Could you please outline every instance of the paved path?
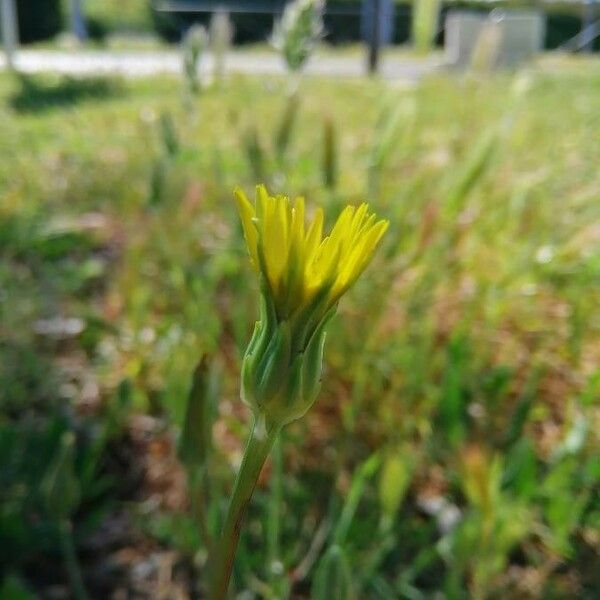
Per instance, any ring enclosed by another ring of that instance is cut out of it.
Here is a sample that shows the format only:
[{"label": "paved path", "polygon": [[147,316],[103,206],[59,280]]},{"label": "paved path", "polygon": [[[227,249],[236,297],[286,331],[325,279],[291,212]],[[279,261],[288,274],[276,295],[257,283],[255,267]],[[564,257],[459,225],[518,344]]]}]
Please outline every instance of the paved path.
[{"label": "paved path", "polygon": [[[130,77],[146,76],[163,73],[181,73],[181,57],[179,52],[173,50],[155,51],[90,51],[19,50],[15,58],[15,65],[19,71],[28,73],[51,72],[74,75],[120,75]],[[441,66],[439,58],[429,59],[390,56],[382,59],[380,73],[385,79],[413,82]],[[247,52],[234,50],[227,58],[226,67],[229,72],[261,74],[285,74],[285,69],[279,56],[273,53],[263,52]],[[306,69],[307,74],[336,77],[357,77],[365,74],[365,56],[325,56],[313,57],[309,62]],[[209,54],[202,64],[201,69],[206,72],[210,72],[212,68],[212,58]],[[5,68],[5,57],[0,53],[0,68]]]}]

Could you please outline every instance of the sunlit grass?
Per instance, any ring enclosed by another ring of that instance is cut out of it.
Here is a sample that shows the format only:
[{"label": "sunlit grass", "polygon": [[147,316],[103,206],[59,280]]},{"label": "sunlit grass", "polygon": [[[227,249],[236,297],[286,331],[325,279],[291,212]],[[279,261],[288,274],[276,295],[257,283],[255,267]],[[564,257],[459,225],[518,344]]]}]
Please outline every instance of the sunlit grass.
[{"label": "sunlit grass", "polygon": [[[119,382],[131,384],[134,411],[166,415],[172,424],[181,422],[192,370],[204,352],[217,363],[221,388],[215,436],[217,488],[229,489],[247,414],[238,400],[240,362],[256,313],[256,286],[249,266],[231,192],[235,184],[250,190],[256,182],[256,156],[249,156],[248,131],[270,190],[306,196],[308,213],[322,204],[329,226],[342,205],[366,201],[392,224],[367,280],[360,282],[339,307],[343,317],[333,321],[323,391],[312,412],[286,434],[296,441],[283,455],[286,505],[280,506],[283,573],[297,573],[314,539],[322,536],[327,561],[349,561],[358,597],[409,597],[417,592],[495,589],[498,594],[525,593],[508,570],[564,562],[566,577],[550,569],[537,583],[539,595],[568,597],[591,584],[580,559],[592,545],[599,512],[593,496],[597,414],[600,317],[600,143],[600,69],[592,62],[543,60],[540,71],[478,79],[436,76],[409,90],[393,89],[378,81],[305,79],[284,157],[277,155],[288,86],[284,79],[235,77],[191,100],[184,98],[182,81],[169,77],[79,85],[54,77],[35,78],[29,87],[7,76],[0,77],[0,236],[2,299],[3,377],[25,399],[27,386],[16,385],[6,365],[19,364],[18,378],[29,381],[34,408],[59,402],[80,406],[82,393],[61,368],[68,357],[82,362],[109,406]],[[237,587],[257,586],[256,578],[278,584],[258,551],[274,508],[267,486],[260,485],[236,575]],[[422,507],[434,498],[462,511],[465,525],[454,534],[439,532],[435,514]],[[324,139],[334,124],[336,187],[324,180]],[[305,598],[326,561],[287,581]],[[161,539],[189,553],[189,539],[161,523]],[[60,366],[42,379],[34,366],[37,351],[44,371]],[[81,319],[84,333],[68,334],[75,327],[64,318]],[[3,423],[17,409],[3,407]],[[491,540],[485,533],[491,526],[500,534]],[[56,398],[45,383],[56,379]],[[492,510],[480,491],[490,490]]]}]

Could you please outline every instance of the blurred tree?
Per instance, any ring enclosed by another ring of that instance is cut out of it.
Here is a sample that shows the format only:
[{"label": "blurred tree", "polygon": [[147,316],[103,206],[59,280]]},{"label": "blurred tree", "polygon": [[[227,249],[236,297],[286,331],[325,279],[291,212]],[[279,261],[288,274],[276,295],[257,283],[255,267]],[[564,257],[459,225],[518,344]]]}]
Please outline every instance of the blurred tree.
[{"label": "blurred tree", "polygon": [[17,7],[19,31],[20,40],[24,43],[47,39],[56,35],[61,31],[63,24],[63,17],[62,4],[61,0],[17,0]]}]

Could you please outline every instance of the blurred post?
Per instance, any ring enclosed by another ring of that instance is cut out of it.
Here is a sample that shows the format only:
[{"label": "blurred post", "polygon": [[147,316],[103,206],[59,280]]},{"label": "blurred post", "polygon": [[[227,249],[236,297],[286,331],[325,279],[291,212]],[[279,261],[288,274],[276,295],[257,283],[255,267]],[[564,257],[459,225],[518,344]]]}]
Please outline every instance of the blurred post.
[{"label": "blurred post", "polygon": [[361,38],[367,45],[367,66],[368,72],[372,74],[378,71],[381,48],[392,43],[394,36],[394,17],[395,9],[393,0],[362,0],[361,11],[361,22],[360,26]]},{"label": "blurred post", "polygon": [[14,55],[19,43],[17,14],[16,9],[15,0],[0,0],[0,23],[3,43],[6,59],[7,66],[10,70],[14,70]]},{"label": "blurred post", "polygon": [[592,52],[594,43],[595,33],[594,29],[595,15],[595,0],[583,0],[583,9],[582,28],[583,38],[581,41],[581,50],[584,52]]},{"label": "blurred post", "polygon": [[230,48],[233,37],[233,27],[228,12],[220,6],[213,14],[210,21],[209,32],[209,39],[213,57],[213,68],[214,78],[217,83],[220,83],[224,77],[226,55]]},{"label": "blurred post", "polygon": [[368,70],[370,74],[375,74],[378,70],[380,45],[381,19],[381,0],[371,0],[373,4],[372,24],[372,29],[370,38],[368,60]]},{"label": "blurred post", "polygon": [[81,7],[81,0],[70,0],[70,12],[72,32],[79,41],[82,42],[86,40],[88,36],[87,34],[87,30]]}]

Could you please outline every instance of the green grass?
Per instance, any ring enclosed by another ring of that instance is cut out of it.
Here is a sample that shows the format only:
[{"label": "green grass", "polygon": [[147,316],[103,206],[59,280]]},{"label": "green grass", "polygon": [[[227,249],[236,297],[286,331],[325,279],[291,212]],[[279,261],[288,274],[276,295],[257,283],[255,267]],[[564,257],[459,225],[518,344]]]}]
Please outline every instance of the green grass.
[{"label": "green grass", "polygon": [[[599,581],[589,559],[598,550],[597,437],[600,349],[600,142],[600,69],[594,61],[512,76],[428,79],[407,92],[373,81],[304,80],[297,115],[285,110],[287,82],[277,78],[234,78],[192,100],[182,96],[183,83],[166,77],[135,81],[0,78],[0,382],[0,442],[15,455],[19,440],[34,439],[27,451],[52,456],[63,428],[77,431],[80,456],[74,464],[83,499],[72,517],[85,564],[86,537],[106,514],[123,504],[143,511],[120,487],[113,468],[131,413],[156,415],[179,430],[192,372],[202,354],[207,354],[220,383],[211,472],[211,527],[217,527],[246,431],[247,413],[238,400],[238,371],[257,311],[257,292],[230,194],[235,184],[251,192],[259,174],[274,192],[305,195],[309,206],[323,205],[330,223],[341,206],[367,199],[391,224],[381,252],[342,306],[328,337],[323,391],[311,413],[284,433],[282,473],[275,469],[273,493],[265,477],[255,495],[237,563],[235,586],[265,597],[279,597],[291,587],[295,597],[345,597],[345,586],[329,588],[328,573],[351,574],[349,584],[357,598],[486,597],[592,598]],[[45,500],[21,496],[45,468],[1,459],[0,474],[6,490],[0,523],[24,522],[6,541],[9,569],[39,591],[48,581],[31,564],[53,565],[51,514],[45,535],[34,535]],[[181,504],[175,511],[165,502],[144,520],[144,531],[189,559],[198,544]],[[325,117],[334,122],[337,188],[325,187],[322,156]],[[462,518],[456,529],[444,529],[444,517],[459,510]],[[194,573],[202,579],[206,554],[199,552]],[[286,147],[280,128],[293,127]],[[108,478],[106,487],[94,488],[94,478]],[[100,425],[102,445],[90,443]],[[446,511],[432,514],[432,498]],[[266,557],[284,566],[272,571]],[[93,590],[94,576],[83,572]]]},{"label": "green grass", "polygon": [[141,31],[145,32],[151,30],[152,25],[150,3],[145,0],[128,0],[128,2],[122,3],[117,0],[86,0],[84,8],[84,14],[86,18],[100,23],[105,28],[110,31]]}]

